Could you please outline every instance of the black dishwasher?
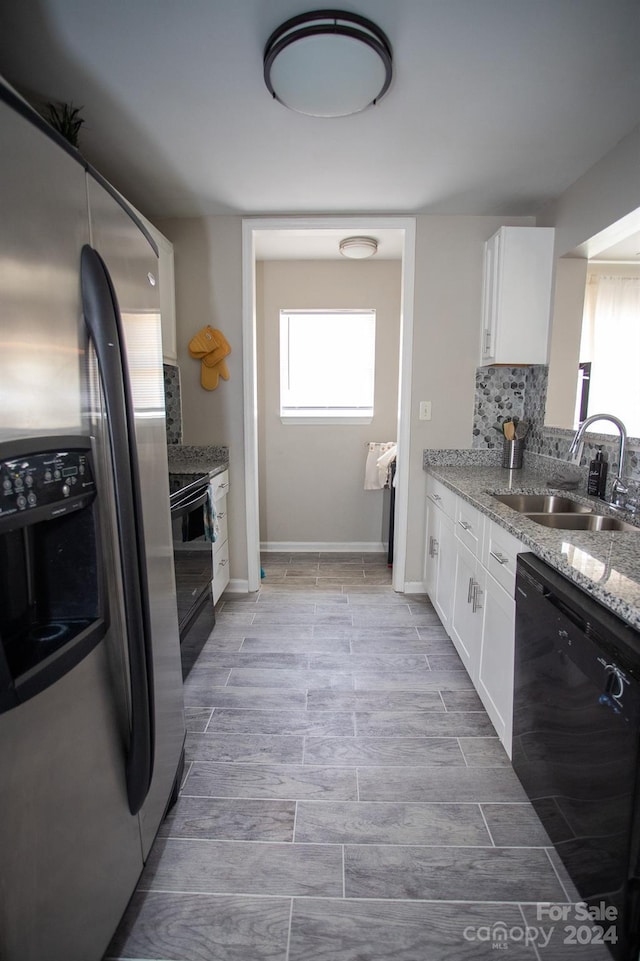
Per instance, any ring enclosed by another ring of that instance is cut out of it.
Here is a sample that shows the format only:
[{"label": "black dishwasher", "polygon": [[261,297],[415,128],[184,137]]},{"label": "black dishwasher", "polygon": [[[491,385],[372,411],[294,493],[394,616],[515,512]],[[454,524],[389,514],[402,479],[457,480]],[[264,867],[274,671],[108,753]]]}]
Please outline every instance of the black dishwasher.
[{"label": "black dishwasher", "polygon": [[603,903],[616,910],[617,943],[608,945],[614,956],[622,961],[637,961],[640,942],[639,818],[635,816],[638,803],[638,763],[640,700],[640,639],[639,634],[533,555],[521,554],[518,559],[516,587],[516,625],[513,736],[513,766],[584,902],[597,909]]}]

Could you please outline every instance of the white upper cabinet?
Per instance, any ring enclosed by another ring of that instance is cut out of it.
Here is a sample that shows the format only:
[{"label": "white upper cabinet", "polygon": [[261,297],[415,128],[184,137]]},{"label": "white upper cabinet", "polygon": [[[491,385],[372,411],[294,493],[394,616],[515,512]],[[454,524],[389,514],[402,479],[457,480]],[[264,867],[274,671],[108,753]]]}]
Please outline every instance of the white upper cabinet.
[{"label": "white upper cabinet", "polygon": [[505,364],[516,366],[547,363],[553,268],[554,227],[501,227],[485,244],[481,356],[480,365]]},{"label": "white upper cabinet", "polygon": [[163,358],[164,362],[173,365],[177,364],[177,350],[176,325],[174,263],[174,252],[172,243],[152,225],[147,222],[148,227],[158,247],[159,255],[159,268],[160,300]]},{"label": "white upper cabinet", "polygon": [[150,221],[127,201],[128,206],[132,208],[157,245],[158,251],[158,269],[159,279],[163,361],[173,366],[177,365],[176,308],[175,300],[174,246]]}]

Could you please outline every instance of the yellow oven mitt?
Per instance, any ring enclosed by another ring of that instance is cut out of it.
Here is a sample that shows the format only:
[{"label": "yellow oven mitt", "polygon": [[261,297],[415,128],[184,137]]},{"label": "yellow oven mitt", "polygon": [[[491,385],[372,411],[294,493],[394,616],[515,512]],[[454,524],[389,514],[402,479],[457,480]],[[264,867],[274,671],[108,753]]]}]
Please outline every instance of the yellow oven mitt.
[{"label": "yellow oven mitt", "polygon": [[225,380],[229,380],[229,371],[224,359],[231,351],[231,347],[222,332],[207,325],[194,336],[189,343],[189,351],[192,357],[201,360],[201,386],[207,390],[214,390],[218,386],[220,375]]}]

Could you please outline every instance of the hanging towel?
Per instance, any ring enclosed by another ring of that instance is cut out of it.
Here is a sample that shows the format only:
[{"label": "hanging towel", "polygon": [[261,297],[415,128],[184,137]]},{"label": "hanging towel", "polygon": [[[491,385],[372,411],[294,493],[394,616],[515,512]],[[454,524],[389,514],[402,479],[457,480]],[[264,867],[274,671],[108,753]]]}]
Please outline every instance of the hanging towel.
[{"label": "hanging towel", "polygon": [[383,486],[387,487],[391,486],[390,481],[390,469],[392,462],[397,458],[397,444],[394,443],[390,445],[386,451],[377,459],[377,468],[381,477],[384,478]]},{"label": "hanging towel", "polygon": [[211,486],[209,486],[207,494],[207,499],[203,507],[203,516],[204,536],[206,541],[213,543],[217,540],[216,529],[216,515],[215,506],[212,494]]},{"label": "hanging towel", "polygon": [[379,443],[369,442],[365,467],[364,490],[379,490],[384,488],[386,483],[388,466],[383,469],[379,469],[378,462],[381,456],[390,448],[395,446],[394,442],[387,442]]}]

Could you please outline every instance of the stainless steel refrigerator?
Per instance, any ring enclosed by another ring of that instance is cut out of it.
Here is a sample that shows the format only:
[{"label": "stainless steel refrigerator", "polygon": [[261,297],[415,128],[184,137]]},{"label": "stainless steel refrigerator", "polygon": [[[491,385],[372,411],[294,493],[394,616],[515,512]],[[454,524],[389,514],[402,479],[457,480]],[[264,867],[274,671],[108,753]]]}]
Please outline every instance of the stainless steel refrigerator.
[{"label": "stainless steel refrigerator", "polygon": [[88,961],[101,958],[134,889],[166,808],[178,788],[184,742],[182,684],[170,527],[157,252],[150,236],[121,198],[5,85],[0,83],[0,471],[0,958],[4,961]]}]

